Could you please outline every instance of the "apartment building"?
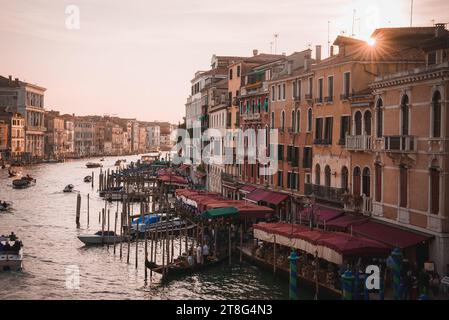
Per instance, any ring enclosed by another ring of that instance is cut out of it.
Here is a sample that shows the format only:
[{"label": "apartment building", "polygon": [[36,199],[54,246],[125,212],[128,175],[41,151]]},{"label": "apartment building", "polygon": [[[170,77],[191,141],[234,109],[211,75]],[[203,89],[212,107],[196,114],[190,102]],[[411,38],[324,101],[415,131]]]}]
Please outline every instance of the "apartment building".
[{"label": "apartment building", "polygon": [[9,125],[6,121],[0,120],[0,160],[6,160],[9,156],[9,147],[8,143],[9,139]]},{"label": "apartment building", "polygon": [[0,107],[0,120],[9,125],[8,126],[8,151],[6,157],[14,159],[18,159],[24,155],[25,151],[25,120],[23,116],[19,113],[12,111],[12,109],[8,107]]},{"label": "apartment building", "polygon": [[373,125],[371,138],[372,150],[370,162],[370,169],[373,174],[372,192],[373,202],[373,215],[376,219],[427,234],[433,239],[406,249],[406,255],[421,264],[425,261],[434,261],[438,272],[443,273],[449,263],[449,163],[448,159],[449,141],[449,33],[443,24],[439,24],[434,28],[415,28],[414,33],[434,33],[433,37],[417,43],[425,56],[425,65],[409,70],[376,77],[371,86],[373,90],[373,106],[371,110],[373,117]]},{"label": "apartment building", "polygon": [[94,134],[95,134],[94,124],[89,117],[74,117],[74,132],[75,134],[74,139],[75,153],[79,156],[89,156],[95,154]]},{"label": "apartment building", "polygon": [[65,121],[60,115],[58,111],[47,111],[45,114],[45,126],[47,130],[45,134],[45,156],[49,158],[53,158],[57,159],[63,157],[65,154],[65,150],[64,146],[65,140]]},{"label": "apartment building", "polygon": [[46,90],[45,88],[32,84],[21,81],[17,78],[13,80],[11,76],[7,78],[0,76],[0,106],[5,107],[10,107],[16,112],[20,113],[25,119],[25,133],[26,137],[25,142],[25,152],[30,159],[41,159],[44,155],[44,137],[46,130],[44,124],[44,94]]}]

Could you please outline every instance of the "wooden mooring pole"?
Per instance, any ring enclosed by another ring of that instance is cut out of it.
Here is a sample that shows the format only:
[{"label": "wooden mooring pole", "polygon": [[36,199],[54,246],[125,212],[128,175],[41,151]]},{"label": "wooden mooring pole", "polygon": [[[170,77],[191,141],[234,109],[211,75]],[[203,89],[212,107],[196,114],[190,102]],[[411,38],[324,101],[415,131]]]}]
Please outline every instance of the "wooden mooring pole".
[{"label": "wooden mooring pole", "polygon": [[81,202],[81,196],[78,192],[77,198],[76,211],[76,222],[77,228],[80,228],[80,218]]}]

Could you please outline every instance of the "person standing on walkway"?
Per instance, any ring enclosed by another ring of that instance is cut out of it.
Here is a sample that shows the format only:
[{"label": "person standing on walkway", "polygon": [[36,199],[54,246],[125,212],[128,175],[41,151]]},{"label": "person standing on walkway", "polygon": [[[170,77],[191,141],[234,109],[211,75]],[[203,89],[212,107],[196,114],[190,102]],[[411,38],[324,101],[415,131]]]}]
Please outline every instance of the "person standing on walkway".
[{"label": "person standing on walkway", "polygon": [[196,249],[196,254],[197,262],[198,264],[202,264],[202,248],[200,244],[199,243]]}]

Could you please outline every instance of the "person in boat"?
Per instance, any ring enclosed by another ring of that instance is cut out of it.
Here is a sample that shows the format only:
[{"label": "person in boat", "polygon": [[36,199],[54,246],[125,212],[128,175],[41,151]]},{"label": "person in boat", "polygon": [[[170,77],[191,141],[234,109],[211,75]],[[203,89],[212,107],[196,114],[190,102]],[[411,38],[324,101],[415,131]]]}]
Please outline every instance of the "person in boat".
[{"label": "person in boat", "polygon": [[16,241],[17,240],[17,236],[13,233],[15,232],[11,232],[10,236],[9,237],[10,241]]},{"label": "person in boat", "polygon": [[9,241],[6,241],[5,245],[3,247],[3,251],[6,252],[10,251],[11,249],[11,245],[10,247]]},{"label": "person in boat", "polygon": [[20,250],[22,246],[22,245],[21,241],[17,240],[16,240],[11,248],[11,251],[16,252],[18,253]]},{"label": "person in boat", "polygon": [[6,251],[4,249],[4,245],[0,240],[0,252]]},{"label": "person in boat", "polygon": [[188,265],[190,266],[190,267],[194,265],[194,259],[192,254],[191,253],[190,251],[189,254],[187,258]]}]

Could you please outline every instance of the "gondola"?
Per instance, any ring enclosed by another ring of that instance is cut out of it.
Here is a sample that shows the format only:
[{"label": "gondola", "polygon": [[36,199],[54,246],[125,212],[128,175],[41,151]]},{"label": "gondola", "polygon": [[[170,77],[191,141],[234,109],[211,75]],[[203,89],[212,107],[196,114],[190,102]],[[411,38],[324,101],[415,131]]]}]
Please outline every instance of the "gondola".
[{"label": "gondola", "polygon": [[68,193],[73,191],[74,187],[73,184],[70,184],[66,186],[63,190],[64,193]]},{"label": "gondola", "polygon": [[29,176],[25,176],[27,177],[21,177],[23,178],[13,180],[12,184],[13,188],[18,189],[22,189],[27,188],[35,184],[37,180]]},{"label": "gondola", "polygon": [[164,267],[146,259],[145,264],[146,267],[154,272],[161,274],[165,277],[182,276],[194,273],[211,267],[216,266],[225,261],[228,260],[228,257],[215,258],[211,257],[202,264],[195,263],[194,265],[190,266],[185,266],[181,265],[181,262],[176,262],[169,265],[165,267],[165,274],[164,271]]}]

